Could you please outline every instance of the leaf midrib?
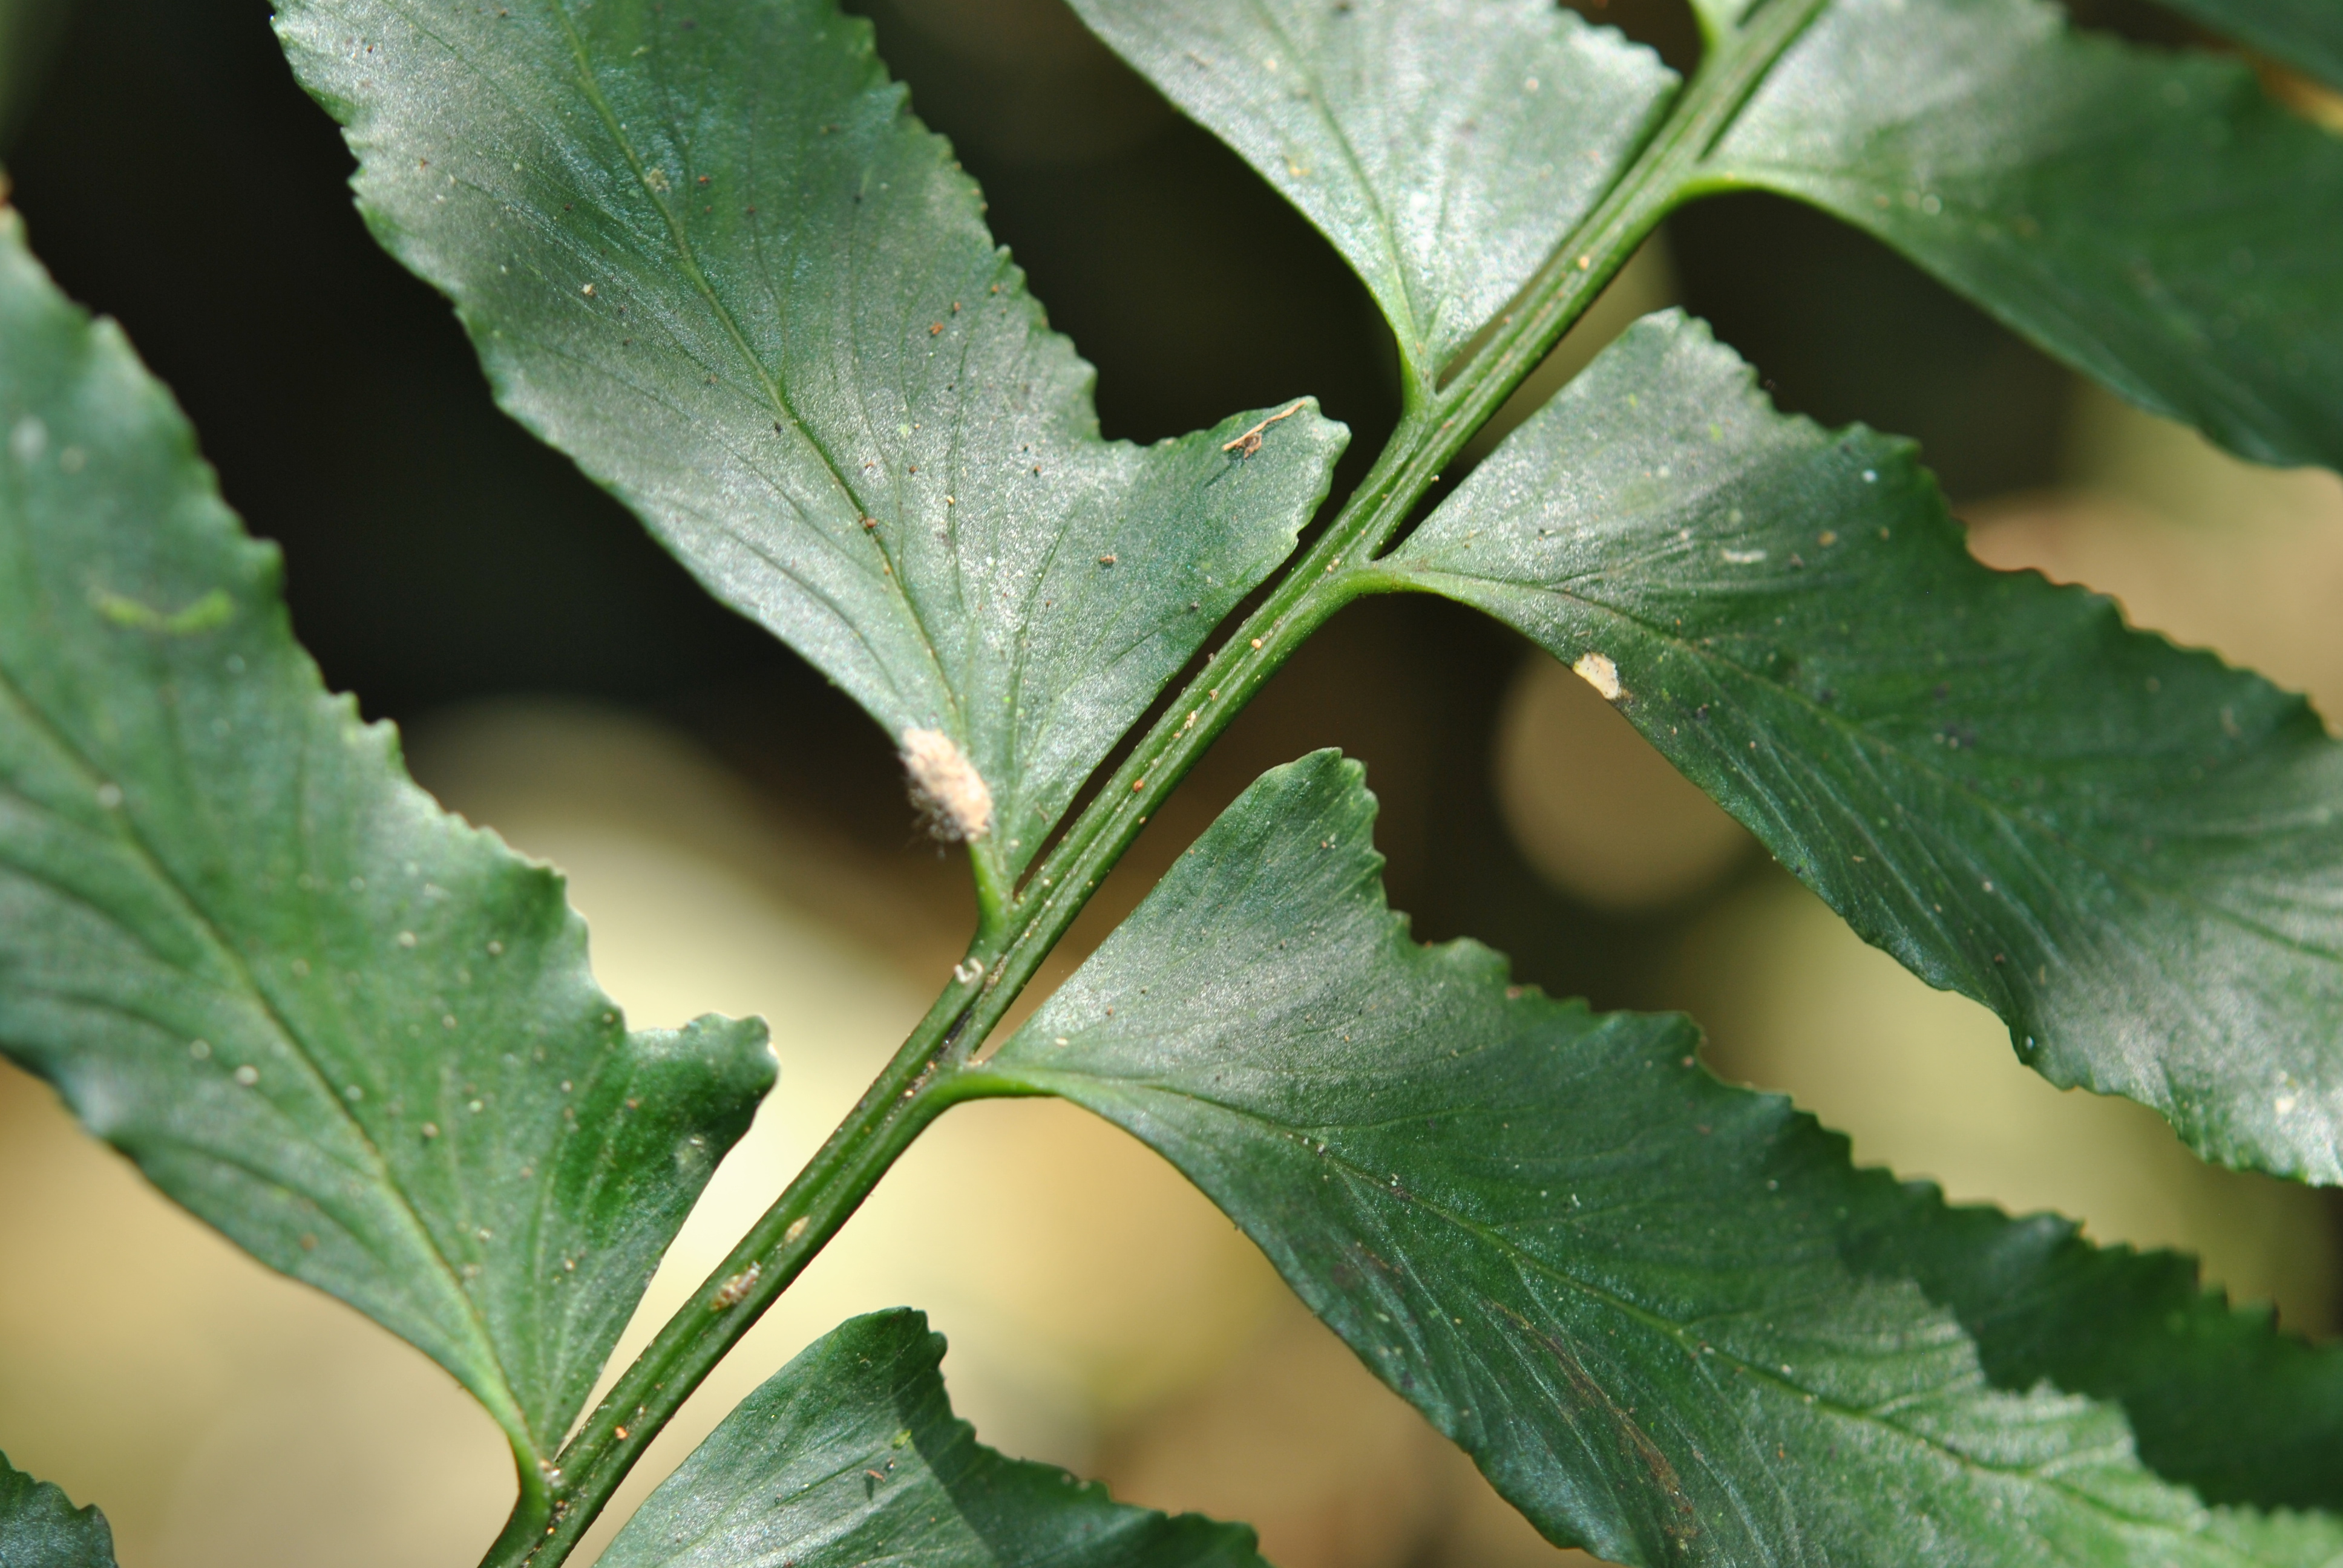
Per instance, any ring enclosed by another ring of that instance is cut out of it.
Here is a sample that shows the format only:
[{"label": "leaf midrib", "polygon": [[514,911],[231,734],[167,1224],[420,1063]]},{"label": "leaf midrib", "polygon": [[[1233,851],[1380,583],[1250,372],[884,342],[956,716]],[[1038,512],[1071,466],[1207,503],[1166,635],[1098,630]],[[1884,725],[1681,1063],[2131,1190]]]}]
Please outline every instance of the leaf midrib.
[{"label": "leaf midrib", "polygon": [[1330,135],[1370,207],[1393,278],[1401,295],[1400,305],[1406,314],[1409,338],[1404,357],[1409,363],[1412,381],[1421,381],[1422,372],[1416,362],[1419,355],[1430,348],[1410,283],[1408,260],[1399,242],[1398,231],[1344,126],[1327,106],[1323,84],[1309,52],[1297,48],[1282,24],[1269,8],[1268,0],[1248,0],[1266,28],[1276,39],[1291,64],[1309,79],[1311,112]]},{"label": "leaf midrib", "polygon": [[[293,1059],[301,1064],[318,1097],[357,1141],[382,1190],[393,1197],[393,1210],[411,1231],[411,1238],[432,1261],[463,1320],[477,1334],[476,1354],[493,1373],[494,1390],[507,1407],[497,1413],[509,1438],[532,1465],[541,1455],[516,1391],[508,1382],[489,1326],[476,1302],[463,1287],[454,1263],[439,1249],[419,1211],[367,1128],[352,1114],[297,1031],[240,953],[226,930],[178,879],[147,842],[127,802],[118,814],[120,839],[156,884],[177,904],[193,928],[211,946],[232,979],[246,990]],[[1,662],[0,690],[93,790],[111,780],[29,697]]]},{"label": "leaf midrib", "polygon": [[[659,214],[676,253],[679,266],[724,331],[737,356],[764,392],[770,410],[788,420],[818,456],[828,476],[859,517],[863,514],[855,489],[827,445],[795,411],[780,384],[759,358],[734,314],[711,286],[680,223],[647,180],[647,166],[599,88],[590,52],[561,0],[546,0],[572,53],[578,87],[629,167],[638,187]],[[944,673],[940,648],[900,569],[893,573],[898,593],[946,700],[958,709],[960,695]],[[841,620],[867,648],[883,669],[887,658],[848,618]],[[885,557],[884,544],[876,546]]]}]

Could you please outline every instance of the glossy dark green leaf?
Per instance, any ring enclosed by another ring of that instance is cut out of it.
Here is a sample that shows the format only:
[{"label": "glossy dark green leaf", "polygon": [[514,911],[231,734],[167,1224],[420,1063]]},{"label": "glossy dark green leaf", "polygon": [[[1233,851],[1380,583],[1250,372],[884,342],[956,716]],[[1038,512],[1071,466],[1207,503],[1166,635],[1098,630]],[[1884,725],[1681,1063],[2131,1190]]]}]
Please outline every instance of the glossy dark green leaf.
[{"label": "glossy dark green leaf", "polygon": [[2055,1082],[2126,1095],[2157,1108],[2207,1158],[2327,1183],[2343,1182],[2343,754],[2303,700],[2202,654],[2126,629],[2109,600],[1976,564],[1912,446],[1856,427],[1836,434],[1776,413],[1754,386],[1755,374],[1695,324],[1673,315],[1645,318],[1476,471],[1388,564],[1402,581],[1482,606],[1591,676],[1653,742],[1861,931],[1933,984],[1983,1000],[2006,1020],[2021,1056]]},{"label": "glossy dark green leaf", "polygon": [[2337,86],[2343,87],[2343,8],[2330,0],[2165,0],[2169,6],[2211,28]]},{"label": "glossy dark green leaf", "polygon": [[2063,13],[2037,0],[1835,0],[1776,65],[1702,170],[1702,188],[1764,187],[1807,201],[1878,236],[2049,351],[2148,409],[2193,424],[2235,451],[2264,462],[2343,467],[2343,139],[2299,120],[2268,98],[2247,65],[2233,58],[2153,50],[2069,30]]},{"label": "glossy dark green leaf", "polygon": [[1545,0],[1073,0],[1084,21],[1177,106],[1232,146],[1331,240],[1373,292],[1394,330],[1413,385],[1423,388],[1525,282],[1601,196],[1644,137],[1677,80],[1652,53]]},{"label": "glossy dark green leaf", "polygon": [[971,1427],[953,1416],[939,1369],[945,1345],[919,1312],[901,1308],[850,1320],[799,1355],[748,1398],[646,1502],[600,1561],[608,1568],[857,1568],[872,1563],[932,1568],[1263,1568],[1249,1528],[1112,1503],[1101,1484],[1084,1484],[1055,1467],[1010,1460],[977,1443]]},{"label": "glossy dark green leaf", "polygon": [[1970,1236],[1930,1198],[1848,1166],[1845,1144],[1775,1097],[1725,1086],[1696,1064],[1697,1032],[1682,1018],[1594,1014],[1508,985],[1501,959],[1468,943],[1421,948],[1383,904],[1360,770],[1325,752],[1265,776],[1185,855],[1131,918],[980,1072],[1007,1089],[1062,1094],[1128,1129],[1166,1155],[1238,1221],[1369,1367],[1451,1436],[1548,1536],[1626,1563],[2324,1564],[2343,1550],[2343,1523],[2210,1508],[2142,1467],[2117,1410],[2047,1386],[1995,1388],[1970,1336],[1897,1248],[1957,1275]]},{"label": "glossy dark green leaf", "polygon": [[1950,1308],[1976,1342],[1982,1365],[1996,1387],[2022,1391],[2042,1382],[2122,1405],[2144,1461],[2159,1474],[2188,1484],[2210,1502],[2343,1511],[2343,1351],[2279,1332],[2268,1307],[2231,1310],[2221,1294],[2202,1288],[2194,1259],[2177,1253],[2091,1247],[2072,1222],[2047,1214],[2013,1220],[1987,1208],[1944,1209],[1934,1188],[1916,1182],[1902,1189],[1897,1201],[1868,1208],[1847,1249],[1868,1267],[1908,1273],[1931,1299]]},{"label": "glossy dark green leaf", "polygon": [[445,813],[405,778],[392,733],[327,693],[287,625],[275,548],[249,540],[219,500],[184,420],[114,329],[67,305],[25,253],[16,218],[0,214],[0,1049],[53,1082],[89,1129],[126,1151],[160,1187],[274,1267],[339,1295],[434,1356],[488,1405],[528,1465],[557,1445],[685,1212],[772,1079],[762,1024],[706,1020],[683,1030],[628,1034],[587,970],[585,932],[554,875]]},{"label": "glossy dark green leaf", "polygon": [[[857,699],[889,731],[947,735],[983,779],[993,809],[978,851],[1007,872],[1024,864],[1085,778],[1224,614],[1287,555],[1347,436],[1304,402],[1239,415],[1217,429],[1144,448],[1099,439],[1088,367],[1046,327],[1020,274],[985,232],[978,191],[875,61],[869,25],[824,0],[538,0],[504,8],[459,0],[287,0],[277,24],[301,79],[348,128],[362,210],[387,247],[457,301],[503,406],[629,504],[718,596],[784,638]],[[1232,440],[1288,411],[1250,455]]]},{"label": "glossy dark green leaf", "polygon": [[75,1509],[62,1489],[15,1471],[0,1452],[0,1568],[116,1568],[110,1526],[94,1504]]}]

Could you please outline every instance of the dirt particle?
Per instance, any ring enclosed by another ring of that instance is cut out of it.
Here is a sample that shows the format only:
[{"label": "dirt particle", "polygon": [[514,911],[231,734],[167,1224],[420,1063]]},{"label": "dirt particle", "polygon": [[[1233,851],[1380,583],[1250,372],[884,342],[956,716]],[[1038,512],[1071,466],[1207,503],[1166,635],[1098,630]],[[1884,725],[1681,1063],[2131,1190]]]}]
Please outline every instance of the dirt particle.
[{"label": "dirt particle", "polygon": [[944,842],[970,842],[983,838],[992,826],[993,802],[989,786],[956,742],[940,729],[906,729],[899,739],[900,754],[908,777],[911,797],[931,834]]},{"label": "dirt particle", "polygon": [[1616,702],[1624,696],[1624,689],[1620,681],[1616,666],[1609,657],[1599,652],[1591,651],[1580,656],[1572,666],[1572,671],[1584,680],[1607,700]]},{"label": "dirt particle", "polygon": [[729,1277],[721,1283],[709,1300],[709,1311],[714,1312],[728,1311],[746,1298],[761,1274],[761,1264],[753,1261],[748,1268]]}]

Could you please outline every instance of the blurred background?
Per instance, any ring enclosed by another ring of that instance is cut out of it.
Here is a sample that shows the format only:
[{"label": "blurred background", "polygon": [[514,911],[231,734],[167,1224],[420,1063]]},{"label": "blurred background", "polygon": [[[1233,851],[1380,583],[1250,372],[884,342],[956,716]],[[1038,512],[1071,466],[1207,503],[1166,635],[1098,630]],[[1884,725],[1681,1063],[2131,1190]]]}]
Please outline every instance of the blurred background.
[{"label": "blurred background", "polygon": [[[637,1343],[768,1201],[915,1020],[962,947],[971,910],[960,869],[920,839],[886,739],[794,655],[703,597],[617,506],[496,412],[450,313],[375,248],[347,200],[347,155],[277,54],[262,0],[0,0],[4,155],[35,246],[71,295],[116,317],[191,413],[231,504],[286,548],[295,621],[331,682],[405,729],[416,774],[449,806],[568,870],[604,983],[642,1025],[714,1010],[771,1020],[781,1082],[652,1287]],[[1261,769],[1329,744],[1366,759],[1393,900],[1428,940],[1471,934],[1511,954],[1520,978],[1609,1007],[1684,1008],[1704,1024],[1718,1072],[1786,1091],[1854,1138],[1858,1159],[1941,1181],[1952,1197],[2077,1215],[2097,1241],[2197,1250],[2210,1279],[2314,1336],[2335,1330],[2343,1217],[2331,1196],[2198,1165],[2147,1111],[2048,1086],[2016,1066],[1999,1024],[1865,947],[1560,666],[1458,608],[1416,599],[1357,606],[1296,658],[1152,825],[1071,941],[1059,975]],[[688,1410],[627,1494],[635,1499],[747,1390],[848,1312],[909,1302],[950,1335],[953,1396],[995,1446],[1107,1477],[1123,1498],[1252,1520],[1282,1568],[1507,1568],[1574,1560],[1544,1543],[1290,1299],[1252,1246],[1151,1154],[1061,1105],[981,1104],[947,1117]],[[45,1087],[0,1067],[0,1451],[111,1515],[126,1568],[464,1568],[501,1523],[510,1479],[493,1429],[435,1367],[337,1303],[268,1273],[167,1203],[71,1125]],[[1918,437],[1986,559],[2113,592],[2135,622],[2252,664],[2343,714],[2343,481],[2252,468],[2091,390],[1870,241],[1781,201],[1752,196],[1704,205],[1674,219],[1509,410],[1517,417],[1636,314],[1681,302],[1755,362],[1784,407]],[[883,55],[987,188],[992,226],[1099,372],[1105,432],[1144,442],[1305,392],[1353,427],[1353,477],[1393,422],[1393,356],[1367,299],[1320,240],[1238,163],[1116,64],[1055,0],[870,0]],[[1682,0],[1588,0],[1584,8],[1689,65],[1697,45]],[[2087,4],[2087,21],[2167,45],[2191,35],[2147,5]],[[2343,125],[2335,100],[2269,76],[2302,112]]]}]

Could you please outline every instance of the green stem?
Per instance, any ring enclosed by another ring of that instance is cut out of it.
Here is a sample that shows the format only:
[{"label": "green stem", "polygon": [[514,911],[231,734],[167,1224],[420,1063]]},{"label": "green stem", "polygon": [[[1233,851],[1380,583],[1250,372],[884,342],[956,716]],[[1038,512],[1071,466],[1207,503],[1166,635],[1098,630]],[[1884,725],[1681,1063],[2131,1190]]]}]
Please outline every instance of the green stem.
[{"label": "green stem", "polygon": [[482,1565],[561,1563],[590,1526],[639,1455],[698,1385],[847,1221],[892,1163],[935,1117],[959,1099],[934,1074],[961,1036],[960,1024],[982,986],[965,962],[913,1032],[842,1122],[769,1210],[644,1350],[561,1452],[558,1466],[547,1476],[552,1503],[523,1533],[518,1513]]},{"label": "green stem", "polygon": [[1007,1092],[997,1083],[961,1072],[1152,813],[1231,720],[1317,628],[1353,598],[1393,586],[1374,562],[1451,459],[1580,317],[1696,178],[1698,165],[1775,59],[1827,0],[1772,0],[1705,63],[1621,179],[1530,283],[1488,338],[1436,391],[1414,400],[1366,478],[1333,521],[1181,694],[1020,889],[1001,887],[984,856],[975,856],[983,919],[950,983],[861,1100],[775,1203],[636,1361],[564,1450],[547,1479],[550,1504],[518,1508],[481,1568],[552,1568],[566,1559],[646,1447],[719,1360],[835,1234],[899,1156],[937,1115],[962,1099]]}]

